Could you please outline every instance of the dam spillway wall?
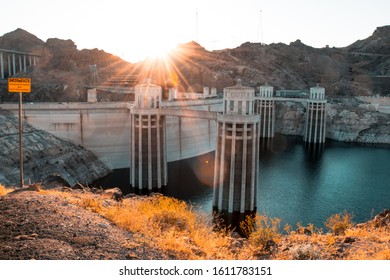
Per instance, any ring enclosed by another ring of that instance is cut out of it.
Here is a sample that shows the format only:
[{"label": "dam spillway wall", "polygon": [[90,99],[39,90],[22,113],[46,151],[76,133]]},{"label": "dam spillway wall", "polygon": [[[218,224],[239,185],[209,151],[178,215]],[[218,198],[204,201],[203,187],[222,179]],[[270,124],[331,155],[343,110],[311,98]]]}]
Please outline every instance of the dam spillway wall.
[{"label": "dam spillway wall", "polygon": [[[82,146],[91,151],[105,164],[111,169],[126,168],[130,167],[130,109],[133,103],[121,102],[103,102],[101,103],[43,103],[23,104],[22,111],[23,120],[38,129],[46,131],[58,137]],[[193,157],[215,150],[216,124],[214,120],[177,116],[166,115],[167,148],[167,162]],[[176,109],[185,107],[192,110],[213,111],[219,111],[222,107],[222,100],[204,100],[200,101],[167,102],[161,105],[165,108]],[[0,109],[8,110],[18,116],[18,104],[0,104]]]}]

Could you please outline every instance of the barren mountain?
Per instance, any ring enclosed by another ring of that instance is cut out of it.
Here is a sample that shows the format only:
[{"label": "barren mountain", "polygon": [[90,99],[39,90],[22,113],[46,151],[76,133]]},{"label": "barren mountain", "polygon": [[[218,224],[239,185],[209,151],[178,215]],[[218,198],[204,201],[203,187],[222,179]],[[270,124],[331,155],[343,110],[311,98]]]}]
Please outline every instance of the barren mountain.
[{"label": "barren mountain", "polygon": [[[98,73],[98,83],[103,83],[113,77],[136,75],[140,81],[147,77],[152,77],[155,83],[161,84],[165,88],[176,85],[181,91],[202,91],[203,86],[216,87],[220,93],[224,87],[234,84],[234,80],[240,76],[244,84],[255,87],[267,82],[276,89],[306,89],[318,83],[325,87],[328,95],[332,96],[383,95],[390,95],[390,26],[377,27],[371,37],[356,42],[345,48],[313,48],[297,40],[288,45],[280,43],[267,45],[247,42],[236,48],[213,51],[209,51],[195,42],[179,45],[166,60],[146,60],[137,64],[131,64],[116,56],[97,49],[80,51],[72,40],[50,39],[44,42],[26,31],[19,29],[0,37],[0,48],[34,52],[42,55],[40,63],[28,69],[27,75],[34,79],[32,94],[26,97],[26,101],[86,101],[86,85],[92,85],[90,65],[97,65]],[[6,88],[3,82],[0,100],[7,101],[17,101],[17,96],[5,94]],[[109,99],[118,101],[118,97],[110,95]]]}]

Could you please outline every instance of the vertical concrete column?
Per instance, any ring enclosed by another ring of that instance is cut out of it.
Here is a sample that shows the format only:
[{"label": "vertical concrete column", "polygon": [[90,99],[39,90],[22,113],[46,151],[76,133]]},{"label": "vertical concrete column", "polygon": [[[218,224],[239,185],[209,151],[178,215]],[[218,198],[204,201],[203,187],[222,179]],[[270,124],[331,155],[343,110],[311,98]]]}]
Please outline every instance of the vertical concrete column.
[{"label": "vertical concrete column", "polygon": [[7,62],[8,70],[7,68],[8,72],[8,75],[11,76],[12,76],[12,71],[11,58],[11,54],[8,54],[7,56],[7,60],[8,64]]},{"label": "vertical concrete column", "polygon": [[[167,142],[163,143],[163,154],[164,162],[163,166],[164,170],[164,185],[165,187],[168,183],[168,178],[167,157],[167,147],[166,143]],[[163,141],[166,141],[167,137],[166,136],[166,118],[164,117],[162,125],[163,133]]]},{"label": "vertical concrete column", "polygon": [[250,211],[254,211],[257,205],[256,199],[257,197],[257,190],[256,192],[258,182],[259,170],[258,166],[259,162],[259,148],[260,130],[259,128],[260,124],[254,123],[252,127],[253,132],[252,133],[252,166],[255,170],[251,174],[251,191],[250,208],[249,206]]},{"label": "vertical concrete column", "polygon": [[152,115],[148,114],[147,127],[148,137],[147,141],[148,151],[148,189],[151,190],[152,190],[152,162],[152,135],[151,131],[152,127],[151,123],[151,116]]},{"label": "vertical concrete column", "polygon": [[223,189],[223,185],[225,173],[224,171],[225,169],[225,155],[226,135],[226,124],[227,123],[223,122],[221,132],[221,136],[218,135],[218,137],[222,137],[220,149],[221,149],[219,161],[220,164],[219,169],[215,169],[219,171],[218,189],[219,191],[218,198],[218,209],[222,209]]},{"label": "vertical concrete column", "polygon": [[0,76],[1,74],[1,79],[4,79],[5,78],[4,71],[4,65],[3,56],[3,52],[0,52],[0,69],[1,73]]},{"label": "vertical concrete column", "polygon": [[275,102],[273,99],[272,104],[272,111],[273,109],[272,116],[272,137],[274,137],[275,133],[275,122],[276,122],[275,120],[276,116],[275,118],[276,113],[275,108]]},{"label": "vertical concrete column", "polygon": [[316,140],[318,140],[317,135],[318,130],[319,116],[318,118],[319,112],[319,104],[317,103],[313,106],[315,106],[315,120],[314,137],[314,143],[315,143],[319,142]]},{"label": "vertical concrete column", "polygon": [[236,145],[236,123],[233,123],[232,130],[232,134],[231,139],[232,137],[231,150],[230,166],[229,183],[229,195],[228,202],[229,200],[228,207],[228,213],[233,213],[234,196],[234,192],[235,184],[234,186],[235,170],[235,165]]},{"label": "vertical concrete column", "polygon": [[323,127],[322,131],[323,131],[322,139],[323,143],[325,143],[326,131],[326,109],[327,105],[325,102],[323,105],[323,121],[322,123]]},{"label": "vertical concrete column", "polygon": [[243,150],[242,167],[243,173],[242,171],[241,186],[241,196],[240,209],[240,213],[245,213],[246,195],[246,172],[245,172],[247,168],[247,146],[248,134],[247,123],[245,123],[243,127],[242,139],[243,143]]},{"label": "vertical concrete column", "polygon": [[130,134],[131,132],[130,139],[130,185],[135,186],[135,151],[134,143],[135,145],[134,139],[135,135],[134,131],[135,131],[134,114],[130,114]]},{"label": "vertical concrete column", "polygon": [[219,144],[218,144],[220,136],[221,125],[218,121],[216,125],[217,133],[216,141],[215,146],[215,157],[214,166],[213,191],[213,207],[217,207],[218,205],[216,189],[217,189],[216,186],[219,186],[219,177],[220,159],[220,155]]},{"label": "vertical concrete column", "polygon": [[162,177],[161,170],[161,152],[162,154],[161,147],[161,141],[160,137],[161,125],[160,126],[161,119],[159,114],[158,113],[156,122],[157,140],[157,177],[158,187],[160,188],[162,184],[161,177]]},{"label": "vertical concrete column", "polygon": [[312,134],[313,122],[312,124],[314,110],[314,106],[312,102],[308,103],[310,104],[309,106],[310,110],[309,111],[310,115],[308,125],[309,123],[309,141],[307,142],[311,143],[312,141]]},{"label": "vertical concrete column", "polygon": [[23,55],[23,70],[25,74],[27,71],[27,66],[26,55]]},{"label": "vertical concrete column", "polygon": [[318,105],[320,106],[319,110],[320,108],[320,117],[321,121],[319,125],[319,140],[321,144],[323,141],[323,124],[322,120],[324,116],[323,115],[323,105],[322,103]]},{"label": "vertical concrete column", "polygon": [[266,137],[266,122],[267,110],[266,101],[264,100],[262,100],[262,110],[263,114],[261,118],[263,128],[262,126],[262,135],[261,135],[263,138]]},{"label": "vertical concrete column", "polygon": [[[308,127],[309,113],[310,112],[306,111],[305,120],[304,136],[304,141],[307,142],[308,142]],[[309,100],[307,103],[307,111],[309,108]]]},{"label": "vertical concrete column", "polygon": [[138,186],[141,191],[142,188],[142,175],[143,177],[142,170],[142,140],[143,142],[142,135],[142,114],[139,114],[139,125],[138,129],[139,133],[138,146],[138,184],[139,182]]},{"label": "vertical concrete column", "polygon": [[19,72],[22,72],[23,71],[22,62],[22,56],[20,55],[18,56],[19,60],[18,58],[19,62]]},{"label": "vertical concrete column", "polygon": [[16,73],[16,58],[14,52],[12,55],[12,61],[13,71],[13,75],[17,74]]}]

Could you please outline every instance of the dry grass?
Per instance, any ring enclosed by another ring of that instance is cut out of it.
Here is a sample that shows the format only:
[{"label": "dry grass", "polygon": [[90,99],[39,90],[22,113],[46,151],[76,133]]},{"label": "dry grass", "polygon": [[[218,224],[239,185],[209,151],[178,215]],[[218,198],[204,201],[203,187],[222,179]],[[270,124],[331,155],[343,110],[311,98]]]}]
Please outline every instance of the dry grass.
[{"label": "dry grass", "polygon": [[[333,215],[326,221],[326,225],[330,229],[331,233],[324,234],[320,228],[316,228],[311,224],[305,227],[298,223],[295,232],[288,224],[284,229],[287,234],[280,233],[280,219],[258,214],[249,218],[241,225],[242,229],[247,235],[247,239],[239,239],[230,237],[232,232],[226,229],[215,232],[215,226],[209,222],[210,217],[196,211],[184,202],[176,199],[159,195],[149,197],[139,197],[132,199],[127,199],[114,205],[104,206],[104,201],[98,197],[93,198],[81,196],[74,202],[89,210],[99,213],[119,226],[132,232],[139,234],[143,237],[142,241],[171,252],[178,258],[183,259],[289,259],[297,260],[332,259],[366,260],[371,259],[390,259],[390,236],[388,228],[376,228],[372,225],[368,225],[364,228],[354,227],[351,215],[347,212]],[[354,240],[353,245],[347,244],[343,241],[348,237]],[[305,234],[308,230],[309,234]]]},{"label": "dry grass", "polygon": [[[327,219],[326,225],[331,231],[324,234],[321,229],[316,228],[312,225],[305,226],[298,224],[295,230],[289,225],[284,227],[284,235],[280,230],[280,219],[258,214],[247,219],[242,225],[242,231],[247,234],[247,238],[240,238],[232,237],[232,232],[225,228],[217,231],[209,216],[194,209],[183,201],[161,195],[147,196],[139,196],[118,202],[93,193],[71,193],[55,191],[39,190],[40,193],[61,196],[70,203],[76,204],[90,211],[98,213],[120,227],[134,233],[135,238],[128,247],[148,245],[165,250],[176,259],[234,259],[272,259],[309,260],[318,259],[331,260],[335,259],[366,260],[376,259],[385,260],[390,260],[390,227],[376,227],[374,223],[367,223],[363,226],[357,227],[353,225],[351,215],[345,212],[333,215]],[[0,185],[0,195],[7,194],[10,190]]]},{"label": "dry grass", "polygon": [[[114,223],[118,226],[136,234],[139,243],[145,243],[171,252],[176,258],[183,259],[228,259],[247,258],[242,256],[242,252],[233,248],[236,244],[230,236],[231,232],[227,231],[214,231],[213,225],[207,221],[211,218],[204,214],[196,211],[184,202],[176,199],[160,195],[150,196],[151,197],[142,196],[131,199],[126,199],[121,202],[115,202],[103,198],[98,195],[86,194],[72,194],[53,191],[40,191],[43,193],[52,193],[58,195],[65,196],[70,203],[76,204],[90,211],[98,213]],[[134,246],[134,244],[129,244],[129,246]]]},{"label": "dry grass", "polygon": [[118,205],[106,208],[101,213],[119,226],[133,232],[141,233],[144,235],[160,248],[174,252],[179,258],[186,259],[223,259],[227,258],[232,259],[236,258],[228,249],[230,241],[227,233],[213,231],[213,227],[208,223],[205,216],[195,211],[185,203],[176,199],[163,196],[152,196],[139,199],[126,200]]}]

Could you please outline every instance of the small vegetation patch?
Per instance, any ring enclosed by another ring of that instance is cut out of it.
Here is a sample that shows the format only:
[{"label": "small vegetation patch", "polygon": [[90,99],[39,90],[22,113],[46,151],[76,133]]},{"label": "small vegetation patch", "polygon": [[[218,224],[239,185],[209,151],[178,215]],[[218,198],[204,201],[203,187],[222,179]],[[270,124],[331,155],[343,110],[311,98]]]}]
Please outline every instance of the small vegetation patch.
[{"label": "small vegetation patch", "polygon": [[7,188],[4,186],[0,184],[0,196],[5,195],[10,192],[14,190],[13,189]]},{"label": "small vegetation patch", "polygon": [[353,227],[352,216],[351,214],[345,211],[343,213],[335,214],[331,216],[326,220],[325,225],[326,227],[330,229],[333,234],[338,235],[344,235],[346,230],[352,227]]}]

